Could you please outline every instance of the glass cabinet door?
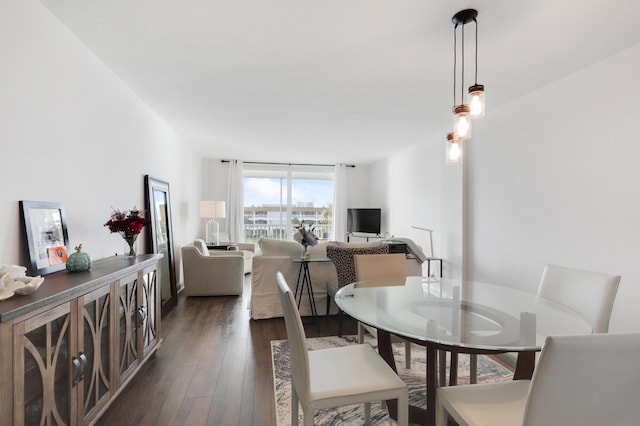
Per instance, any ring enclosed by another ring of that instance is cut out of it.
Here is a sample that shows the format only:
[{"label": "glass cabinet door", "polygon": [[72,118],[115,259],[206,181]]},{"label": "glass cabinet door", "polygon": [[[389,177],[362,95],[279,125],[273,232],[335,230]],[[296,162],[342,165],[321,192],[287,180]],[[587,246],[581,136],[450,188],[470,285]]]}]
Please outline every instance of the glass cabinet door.
[{"label": "glass cabinet door", "polygon": [[16,402],[23,401],[17,406],[23,406],[23,419],[19,418],[20,413],[16,412],[18,424],[35,425],[64,425],[75,424],[75,411],[77,400],[74,395],[79,380],[82,367],[81,360],[77,357],[71,344],[72,334],[76,329],[70,303],[66,303],[27,320],[15,329],[15,341],[22,350],[22,358],[17,360],[16,373]]},{"label": "glass cabinet door", "polygon": [[117,359],[119,363],[119,375],[122,381],[134,370],[138,363],[140,356],[138,349],[138,297],[137,293],[138,285],[138,273],[127,276],[119,281],[118,292],[118,342]]},{"label": "glass cabinet door", "polygon": [[159,323],[158,319],[160,314],[160,305],[158,299],[158,287],[159,283],[157,269],[154,267],[146,269],[142,273],[142,303],[139,309],[139,317],[141,326],[143,350],[146,356],[147,348],[153,348],[159,336]]},{"label": "glass cabinet door", "polygon": [[111,333],[111,286],[106,286],[80,298],[81,316],[81,329],[79,335],[79,356],[84,364],[82,387],[79,403],[81,416],[87,424],[93,419],[94,413],[107,403],[113,389],[111,373],[112,356]]}]

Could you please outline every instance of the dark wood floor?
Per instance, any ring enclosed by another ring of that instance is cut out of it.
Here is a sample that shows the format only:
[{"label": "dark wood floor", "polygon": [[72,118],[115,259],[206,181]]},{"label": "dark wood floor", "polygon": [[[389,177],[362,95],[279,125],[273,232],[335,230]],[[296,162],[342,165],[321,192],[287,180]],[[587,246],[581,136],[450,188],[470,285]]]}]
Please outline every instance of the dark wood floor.
[{"label": "dark wood floor", "polygon": [[[206,297],[190,298],[180,297],[177,307],[162,320],[162,336],[164,341],[155,358],[149,361],[99,420],[98,425],[261,425],[275,425],[275,419],[270,344],[271,340],[287,338],[283,319],[250,320],[248,308],[250,275],[245,278],[245,293],[239,297]],[[337,334],[338,325],[336,317],[322,318],[317,323],[305,325],[308,337],[314,337]],[[345,318],[345,334],[356,334],[356,323]]]}]

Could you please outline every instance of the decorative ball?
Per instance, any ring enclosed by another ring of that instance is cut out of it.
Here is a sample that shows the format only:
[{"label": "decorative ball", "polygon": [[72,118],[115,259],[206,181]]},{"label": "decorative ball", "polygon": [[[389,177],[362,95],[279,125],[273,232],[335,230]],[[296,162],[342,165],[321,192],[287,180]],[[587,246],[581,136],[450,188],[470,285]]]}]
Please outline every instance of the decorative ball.
[{"label": "decorative ball", "polygon": [[66,269],[71,272],[79,272],[86,271],[90,269],[92,265],[92,258],[85,252],[81,252],[82,244],[78,245],[80,246],[75,247],[76,252],[72,253],[68,258],[66,264]]}]

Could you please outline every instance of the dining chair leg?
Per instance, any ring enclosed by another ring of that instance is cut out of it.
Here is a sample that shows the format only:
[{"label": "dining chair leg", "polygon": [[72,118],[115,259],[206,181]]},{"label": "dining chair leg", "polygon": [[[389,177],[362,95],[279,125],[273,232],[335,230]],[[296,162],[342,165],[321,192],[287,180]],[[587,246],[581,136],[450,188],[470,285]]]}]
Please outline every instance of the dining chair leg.
[{"label": "dining chair leg", "polygon": [[365,420],[364,424],[366,425],[370,425],[371,423],[371,402],[366,402],[364,405],[365,416]]},{"label": "dining chair leg", "polygon": [[331,301],[331,297],[328,293],[327,295],[326,304],[326,316],[330,315],[329,314]]},{"label": "dining chair leg", "polygon": [[439,386],[441,387],[445,387],[446,385],[446,351],[442,350],[438,351],[439,373]]},{"label": "dining chair leg", "polygon": [[299,412],[298,410],[299,406],[299,402],[298,397],[295,390],[292,381],[291,386],[291,425],[298,425],[298,420]]},{"label": "dining chair leg", "polygon": [[358,321],[357,328],[357,342],[360,344],[364,343],[364,335],[365,331],[363,325],[359,322]]},{"label": "dining chair leg", "polygon": [[405,368],[410,369],[411,367],[411,342],[407,341],[405,343]]},{"label": "dining chair leg", "polygon": [[450,352],[450,363],[449,382],[449,386],[456,386],[457,384],[457,377],[458,357],[458,353],[454,351]]},{"label": "dining chair leg", "polygon": [[405,392],[403,395],[398,397],[397,424],[400,426],[408,426],[409,417],[408,400],[408,392]]}]

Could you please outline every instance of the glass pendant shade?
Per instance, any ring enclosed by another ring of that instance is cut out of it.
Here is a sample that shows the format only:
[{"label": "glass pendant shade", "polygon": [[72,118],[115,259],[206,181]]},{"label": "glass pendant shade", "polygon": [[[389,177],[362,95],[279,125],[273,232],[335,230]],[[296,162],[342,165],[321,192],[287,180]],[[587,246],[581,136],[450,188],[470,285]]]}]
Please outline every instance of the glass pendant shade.
[{"label": "glass pendant shade", "polygon": [[454,138],[457,140],[465,140],[471,138],[471,130],[470,107],[467,105],[459,105],[454,108],[454,120],[453,124],[454,134]]},{"label": "glass pendant shade", "polygon": [[454,139],[454,133],[448,133],[447,136],[446,164],[462,164],[462,141]]},{"label": "glass pendant shade", "polygon": [[483,85],[474,85],[469,88],[469,102],[470,112],[469,114],[472,119],[482,118],[485,114],[485,93]]}]

